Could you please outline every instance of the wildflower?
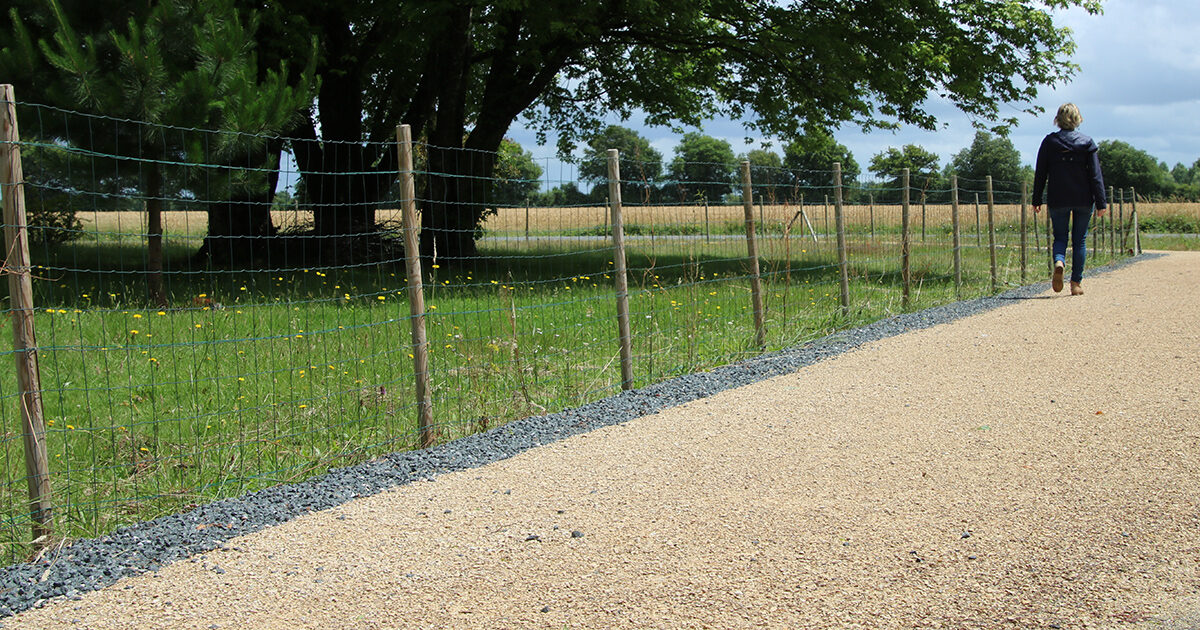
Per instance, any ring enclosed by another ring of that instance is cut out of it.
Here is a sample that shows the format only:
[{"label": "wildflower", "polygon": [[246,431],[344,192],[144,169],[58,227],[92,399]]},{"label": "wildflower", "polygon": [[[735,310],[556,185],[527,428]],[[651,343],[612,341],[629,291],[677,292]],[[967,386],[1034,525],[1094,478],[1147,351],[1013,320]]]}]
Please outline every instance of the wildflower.
[{"label": "wildflower", "polygon": [[197,324],[194,325],[194,328],[198,329],[202,328],[202,324],[197,323]]},{"label": "wildflower", "polygon": [[139,331],[135,329],[132,329],[129,331],[131,335],[135,335],[139,334]]},{"label": "wildflower", "polygon": [[141,447],[140,446],[139,451],[144,452],[149,452],[149,449],[145,447]]},{"label": "wildflower", "polygon": [[139,319],[143,317],[141,314],[133,314],[132,318],[133,317],[135,319]]},{"label": "wildflower", "polygon": [[165,316],[167,312],[163,311],[158,311],[157,314],[159,316]]},{"label": "wildflower", "polygon": [[71,425],[72,424],[67,424],[66,427],[69,430],[75,430],[75,426]]},{"label": "wildflower", "polygon": [[151,363],[156,364],[158,363],[158,359],[153,357],[151,357],[147,360]]},{"label": "wildflower", "polygon": [[[434,269],[439,269],[440,267],[440,265],[436,264],[434,264],[430,266]],[[392,274],[393,276],[395,275],[393,274]]]},{"label": "wildflower", "polygon": [[381,296],[377,296],[377,299],[381,301],[385,301],[386,300],[386,296],[385,296],[379,295]]},{"label": "wildflower", "polygon": [[307,405],[305,404],[301,404],[297,407],[300,409],[304,409],[307,408]]},{"label": "wildflower", "polygon": [[236,379],[240,382],[244,382],[245,380],[245,378],[243,377],[239,377]]}]

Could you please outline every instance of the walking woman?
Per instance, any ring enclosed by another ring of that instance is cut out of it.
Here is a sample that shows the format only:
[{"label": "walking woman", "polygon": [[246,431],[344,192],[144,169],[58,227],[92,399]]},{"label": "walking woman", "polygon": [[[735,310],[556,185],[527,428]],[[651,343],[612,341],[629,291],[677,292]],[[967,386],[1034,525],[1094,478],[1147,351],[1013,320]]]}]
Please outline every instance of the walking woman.
[{"label": "walking woman", "polygon": [[1091,138],[1077,131],[1083,119],[1076,105],[1067,102],[1059,108],[1054,122],[1061,130],[1047,135],[1042,142],[1037,156],[1033,192],[1033,209],[1035,214],[1040,211],[1044,192],[1053,228],[1053,246],[1054,266],[1052,285],[1055,292],[1062,292],[1068,233],[1071,239],[1072,255],[1070,282],[1071,295],[1083,295],[1081,284],[1086,256],[1086,236],[1093,210],[1098,218],[1103,215],[1107,206],[1097,144]]}]

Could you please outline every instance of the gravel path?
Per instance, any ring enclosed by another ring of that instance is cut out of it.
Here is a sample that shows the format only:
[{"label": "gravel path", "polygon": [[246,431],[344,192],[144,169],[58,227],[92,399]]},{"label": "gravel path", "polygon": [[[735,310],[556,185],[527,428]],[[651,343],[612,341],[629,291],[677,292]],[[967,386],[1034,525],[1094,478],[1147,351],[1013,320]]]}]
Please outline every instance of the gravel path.
[{"label": "gravel path", "polygon": [[[1086,280],[1087,296],[1073,298],[1035,290],[1010,294],[1001,307],[924,329],[919,318],[902,320],[911,332],[851,346],[843,355],[670,408],[640,403],[651,414],[581,433],[479,467],[428,477],[222,542],[219,548],[73,598],[57,598],[1,622],[5,628],[390,628],[394,627],[785,628],[1200,628],[1200,253],[1171,253]],[[198,521],[225,508],[181,516],[198,535],[227,527]],[[625,402],[654,399],[656,389],[648,388]]]}]

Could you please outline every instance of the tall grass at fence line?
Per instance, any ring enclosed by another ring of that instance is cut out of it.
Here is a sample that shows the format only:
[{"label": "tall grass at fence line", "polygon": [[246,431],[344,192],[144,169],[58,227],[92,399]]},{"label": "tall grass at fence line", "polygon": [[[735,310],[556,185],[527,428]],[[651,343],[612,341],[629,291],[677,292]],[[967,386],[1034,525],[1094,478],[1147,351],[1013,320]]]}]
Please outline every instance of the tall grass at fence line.
[{"label": "tall grass at fence line", "polygon": [[[337,466],[416,445],[405,275],[398,264],[369,267],[168,275],[172,309],[146,305],[138,224],[125,220],[122,233],[67,245],[51,255],[34,253],[41,272],[34,284],[49,450],[59,532],[67,536],[85,536],[284,481],[303,479]],[[437,431],[444,441],[521,417],[570,407],[620,391],[610,251],[565,241],[513,239],[484,243],[485,264],[471,270],[431,270],[426,296]],[[756,355],[743,240],[696,237],[681,243],[632,240],[628,251],[637,386]],[[836,253],[829,237],[764,235],[761,244],[769,351],[901,312],[898,248],[894,237],[870,238],[859,232],[851,238],[851,310],[844,314],[838,302]],[[931,234],[926,244],[913,238],[913,310],[989,292],[988,251],[964,245],[964,288],[955,292],[947,236]],[[20,435],[10,429],[3,438],[7,474],[0,517],[10,559],[19,558],[28,531]],[[179,262],[195,249],[198,217],[189,217],[168,240],[168,258]],[[1018,251],[1010,237],[1000,252],[1001,286],[1019,283]],[[1030,279],[1038,278],[1042,260],[1030,239]],[[14,374],[0,374],[0,392],[15,392]],[[1104,264],[1108,252],[1099,252],[1092,264]]]}]

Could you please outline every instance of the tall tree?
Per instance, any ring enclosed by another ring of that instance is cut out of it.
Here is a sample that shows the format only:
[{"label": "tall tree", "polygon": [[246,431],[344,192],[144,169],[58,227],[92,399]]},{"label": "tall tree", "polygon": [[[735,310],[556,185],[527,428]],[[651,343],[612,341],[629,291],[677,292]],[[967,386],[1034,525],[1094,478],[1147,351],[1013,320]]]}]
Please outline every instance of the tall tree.
[{"label": "tall tree", "polygon": [[608,180],[607,153],[608,149],[617,149],[620,153],[620,168],[622,179],[642,181],[652,183],[661,175],[663,158],[662,153],[652,147],[649,140],[634,130],[616,125],[610,125],[587,139],[584,154],[579,167],[579,178],[594,183],[604,182]]},{"label": "tall tree", "polygon": [[[23,4],[10,10],[13,38],[0,51],[0,69],[17,74],[29,92],[28,98],[119,119],[130,119],[150,124],[115,124],[115,134],[94,134],[87,124],[42,126],[46,141],[103,154],[122,154],[120,147],[140,147],[136,169],[113,160],[92,162],[99,172],[88,172],[104,186],[124,187],[132,175],[148,215],[148,283],[153,301],[165,302],[162,280],[162,211],[166,201],[194,199],[197,185],[206,186],[210,233],[205,245],[225,262],[254,250],[257,238],[273,235],[269,209],[277,176],[278,147],[272,156],[266,136],[293,127],[308,99],[311,71],[290,78],[286,70],[262,68],[255,52],[258,13],[238,10],[232,0],[162,0],[151,3],[69,3],[48,0],[43,6]],[[216,130],[213,134],[190,132],[192,128]],[[206,171],[225,167],[218,177]]]},{"label": "tall tree", "polygon": [[540,179],[544,169],[537,164],[531,153],[513,140],[506,138],[501,142],[495,176],[496,180],[494,198],[495,203],[506,205],[518,205],[530,202],[531,197],[540,187]]},{"label": "tall tree", "polygon": [[[879,178],[889,180],[894,191],[902,188],[902,169],[909,168],[910,180],[910,187],[923,191],[934,190],[939,180],[938,156],[918,145],[909,144],[899,149],[892,147],[872,157],[869,170]],[[895,192],[888,197],[899,198],[903,192]]]},{"label": "tall tree", "polygon": [[826,131],[817,129],[800,136],[786,146],[784,156],[784,165],[790,171],[794,186],[798,188],[822,188],[832,185],[832,166],[835,161],[841,164],[844,182],[849,183],[858,179],[861,170],[851,151],[837,142],[831,134]]},{"label": "tall tree", "polygon": [[[752,193],[756,202],[765,202],[774,203],[787,195],[788,182],[782,167],[783,163],[779,154],[768,149],[752,149],[738,159],[749,162],[751,175]],[[741,192],[740,184],[735,186],[735,190]]]},{"label": "tall tree", "polygon": [[1173,194],[1175,187],[1174,181],[1166,167],[1145,151],[1136,148],[1126,142],[1115,140],[1106,140],[1099,143],[1099,156],[1106,185],[1121,188],[1134,187],[1139,195],[1160,197]]},{"label": "tall tree", "polygon": [[702,200],[714,203],[720,203],[726,194],[730,193],[736,176],[736,168],[735,155],[729,142],[696,132],[690,132],[685,134],[675,149],[675,156],[669,167],[669,177],[677,189],[680,201]]},{"label": "tall tree", "polygon": [[390,187],[396,159],[387,142],[400,122],[411,124],[415,137],[428,141],[422,243],[424,254],[463,259],[477,254],[472,236],[487,204],[496,151],[512,122],[522,114],[540,131],[557,130],[563,153],[601,127],[604,117],[646,111],[649,124],[696,125],[717,114],[747,121],[747,132],[788,138],[802,128],[832,128],[845,121],[869,128],[911,124],[933,129],[937,121],[926,105],[939,94],[981,121],[1004,125],[1000,104],[1031,112],[1039,86],[1061,82],[1076,71],[1068,60],[1074,48],[1068,29],[1055,26],[1049,9],[1076,6],[1098,13],[1098,0],[971,0],[899,3],[834,0],[783,4],[750,0],[702,3],[674,0],[615,3],[597,0],[399,2],[298,0],[264,5],[259,47],[269,68],[293,56],[311,33],[320,42],[320,86],[314,114],[294,134],[307,139],[292,144],[322,233],[357,233],[371,229],[374,208]]},{"label": "tall tree", "polygon": [[953,156],[950,165],[953,171],[961,178],[982,182],[988,175],[992,176],[996,188],[1011,191],[1019,191],[1024,176],[1019,153],[1009,138],[1002,136],[995,136],[985,131],[978,131],[975,136],[971,145]]},{"label": "tall tree", "polygon": [[[557,131],[563,153],[602,127],[603,117],[646,111],[648,124],[696,124],[718,114],[746,120],[749,132],[787,136],[803,125],[827,127],[849,121],[867,128],[912,124],[933,129],[937,120],[925,107],[931,96],[941,94],[980,120],[1003,124],[1001,102],[1031,111],[1038,86],[1063,81],[1076,70],[1067,60],[1074,48],[1068,30],[1055,26],[1046,4],[1032,0],[895,3],[842,0],[784,5],[747,0],[713,3],[661,0],[615,4],[598,0],[549,0],[536,4],[512,1],[403,2],[394,6],[359,0],[335,3],[301,0],[285,8],[295,28],[305,23],[322,41],[322,89],[306,135],[315,141],[312,155],[296,154],[307,177],[332,163],[337,190],[362,191],[362,198],[336,204],[351,215],[339,229],[357,229],[369,224],[370,195],[384,188],[367,181],[345,183],[360,166],[392,173],[394,158],[377,151],[357,159],[324,157],[328,140],[387,140],[399,121],[438,149],[429,151],[426,211],[422,213],[424,254],[461,259],[477,254],[470,237],[490,194],[484,184],[495,168],[493,156],[513,120],[522,115],[542,132]],[[1100,10],[1096,0],[1063,0],[1052,5]]]}]

